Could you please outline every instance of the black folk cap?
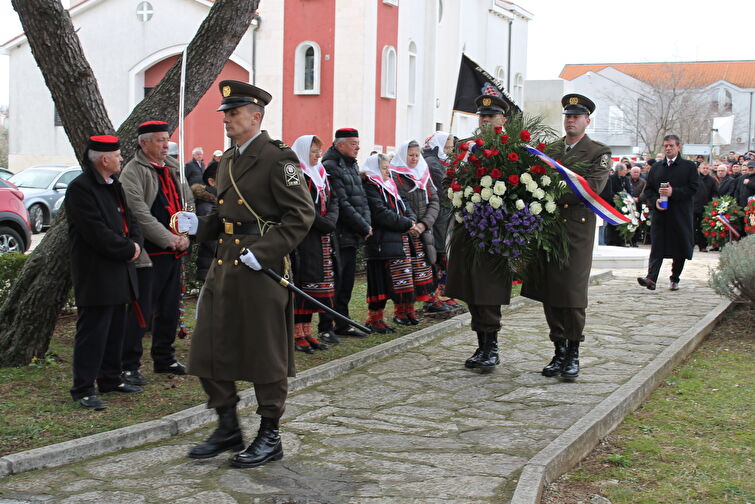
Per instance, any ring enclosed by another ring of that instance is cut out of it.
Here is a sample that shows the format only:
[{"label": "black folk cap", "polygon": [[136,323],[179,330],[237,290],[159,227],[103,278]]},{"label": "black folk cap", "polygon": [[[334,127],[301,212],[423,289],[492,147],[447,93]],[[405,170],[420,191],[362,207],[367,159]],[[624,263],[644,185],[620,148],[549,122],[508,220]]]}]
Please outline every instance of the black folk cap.
[{"label": "black folk cap", "polygon": [[166,122],[160,121],[147,121],[139,125],[137,130],[137,134],[140,135],[148,133],[161,132],[169,132],[169,126]]},{"label": "black folk cap", "polygon": [[358,130],[353,128],[342,128],[335,131],[335,138],[343,138],[358,137]]},{"label": "black folk cap", "polygon": [[583,95],[572,93],[564,96],[561,100],[562,107],[564,108],[563,115],[580,115],[584,114],[589,115],[593,113],[596,107],[593,101]]},{"label": "black folk cap", "polygon": [[272,96],[267,92],[251,84],[234,80],[224,80],[219,83],[219,87],[222,97],[221,105],[216,111],[223,111],[251,104],[255,104],[264,107],[272,100]]},{"label": "black folk cap", "polygon": [[509,110],[509,105],[501,98],[497,96],[484,94],[479,96],[474,100],[477,107],[477,114],[482,115],[494,115],[501,114],[506,115]]},{"label": "black folk cap", "polygon": [[120,145],[119,140],[117,137],[110,135],[99,135],[95,136],[91,136],[88,140],[86,148],[87,151],[104,152],[111,152],[120,150]]}]

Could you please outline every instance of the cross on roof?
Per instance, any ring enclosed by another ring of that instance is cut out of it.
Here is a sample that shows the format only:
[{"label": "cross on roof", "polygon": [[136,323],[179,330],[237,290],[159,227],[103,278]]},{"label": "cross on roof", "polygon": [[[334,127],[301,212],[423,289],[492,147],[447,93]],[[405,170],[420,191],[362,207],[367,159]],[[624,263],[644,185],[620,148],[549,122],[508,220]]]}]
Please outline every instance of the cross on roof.
[{"label": "cross on roof", "polygon": [[154,9],[150,3],[146,1],[144,1],[138,4],[136,13],[138,17],[142,22],[146,22],[150,20],[154,13]]}]

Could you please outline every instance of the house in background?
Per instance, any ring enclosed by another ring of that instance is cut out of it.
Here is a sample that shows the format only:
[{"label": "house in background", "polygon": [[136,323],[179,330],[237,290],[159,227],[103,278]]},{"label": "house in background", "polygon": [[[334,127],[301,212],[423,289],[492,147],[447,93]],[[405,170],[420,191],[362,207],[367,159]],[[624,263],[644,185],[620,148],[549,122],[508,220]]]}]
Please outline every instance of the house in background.
[{"label": "house in background", "polygon": [[[523,101],[527,47],[527,24],[533,14],[507,0],[280,0],[261,2],[260,10],[211,88],[185,121],[185,158],[189,160],[192,147],[200,146],[208,153],[228,146],[219,112],[217,84],[222,79],[235,79],[254,83],[270,92],[274,98],[267,108],[263,126],[273,136],[289,143],[302,134],[316,134],[328,145],[336,128],[351,127],[359,129],[364,156],[374,149],[385,153],[410,138],[422,141],[437,129],[451,129],[451,113],[461,52],[466,53],[499,79],[521,105]],[[212,7],[212,0],[80,0],[68,9],[114,125],[120,124],[178,58]],[[75,158],[24,34],[0,46],[10,58],[9,166],[15,172],[40,163],[75,163]],[[457,135],[467,135],[477,124],[472,121],[455,121],[452,128]]]}]

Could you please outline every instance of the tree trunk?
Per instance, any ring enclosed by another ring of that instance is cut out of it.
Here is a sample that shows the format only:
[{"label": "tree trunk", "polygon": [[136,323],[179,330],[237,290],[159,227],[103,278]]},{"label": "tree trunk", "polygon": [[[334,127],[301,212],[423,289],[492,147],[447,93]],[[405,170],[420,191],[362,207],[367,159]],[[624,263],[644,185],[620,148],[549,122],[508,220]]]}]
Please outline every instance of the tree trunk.
[{"label": "tree trunk", "polygon": [[[150,95],[137,105],[116,133],[107,114],[94,74],[85,57],[68,12],[58,0],[11,0],[19,16],[33,55],[43,75],[74,151],[80,162],[88,137],[97,134],[114,133],[121,138],[123,159],[129,159],[134,153],[137,125],[147,120],[161,119],[169,123],[173,130],[177,125],[181,57],[177,61]],[[43,357],[47,351],[57,317],[72,285],[66,220],[63,212],[37,248],[33,251],[11,289],[0,311],[0,366],[15,366],[28,364],[33,357]],[[192,79],[186,83],[185,100],[185,114],[190,113],[220,72],[250,24],[260,0],[217,0],[188,46],[187,73]]]}]

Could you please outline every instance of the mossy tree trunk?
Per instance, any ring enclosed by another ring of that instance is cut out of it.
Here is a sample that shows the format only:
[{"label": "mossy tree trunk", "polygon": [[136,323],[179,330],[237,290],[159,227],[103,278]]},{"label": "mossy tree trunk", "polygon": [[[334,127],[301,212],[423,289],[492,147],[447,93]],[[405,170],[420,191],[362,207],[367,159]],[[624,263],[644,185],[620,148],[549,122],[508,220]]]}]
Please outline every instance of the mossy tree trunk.
[{"label": "mossy tree trunk", "polygon": [[[179,86],[181,57],[173,66],[149,96],[140,103],[116,131],[109,118],[93,72],[85,57],[68,12],[58,0],[11,0],[19,16],[34,58],[43,75],[63,124],[64,129],[80,162],[88,136],[106,133],[115,134],[121,138],[123,159],[128,160],[134,153],[137,125],[147,120],[161,119],[176,127],[178,123]],[[62,214],[30,256],[0,310],[0,367],[26,365],[35,357],[43,357],[48,349],[58,315],[72,286],[66,218]],[[186,83],[184,116],[191,111],[212,84],[251,23],[260,0],[216,0],[188,47],[187,56],[187,74],[192,78]]]}]

